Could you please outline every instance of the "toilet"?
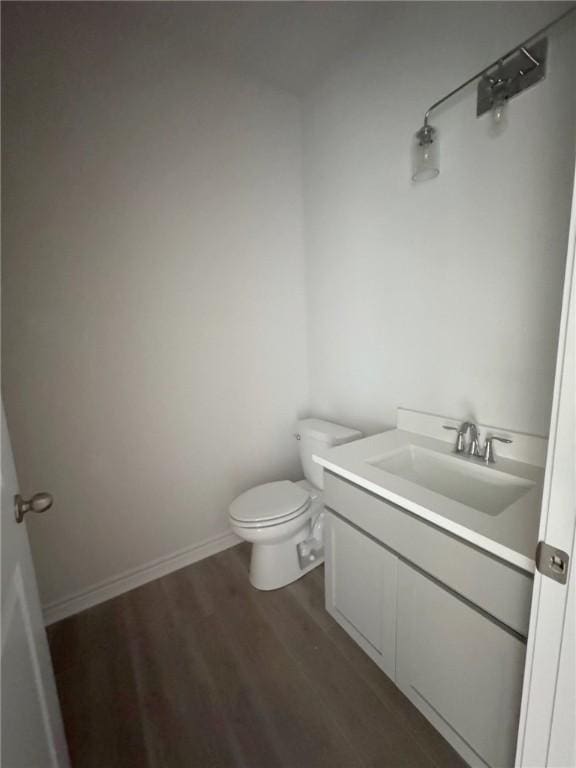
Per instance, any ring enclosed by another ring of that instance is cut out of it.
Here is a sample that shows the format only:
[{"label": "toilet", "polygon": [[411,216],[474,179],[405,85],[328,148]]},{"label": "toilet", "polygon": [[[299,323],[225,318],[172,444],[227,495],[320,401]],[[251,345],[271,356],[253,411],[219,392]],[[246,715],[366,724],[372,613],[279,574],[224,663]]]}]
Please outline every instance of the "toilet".
[{"label": "toilet", "polygon": [[297,421],[295,436],[299,443],[300,458],[305,478],[297,482],[282,480],[257,486],[243,493],[232,502],[229,509],[229,521],[234,532],[241,538],[252,543],[250,570],[250,582],[257,589],[270,590],[282,587],[294,581],[323,562],[323,468],[312,460],[313,454],[321,454],[329,448],[357,439],[363,435],[360,431],[319,419],[310,418]]}]

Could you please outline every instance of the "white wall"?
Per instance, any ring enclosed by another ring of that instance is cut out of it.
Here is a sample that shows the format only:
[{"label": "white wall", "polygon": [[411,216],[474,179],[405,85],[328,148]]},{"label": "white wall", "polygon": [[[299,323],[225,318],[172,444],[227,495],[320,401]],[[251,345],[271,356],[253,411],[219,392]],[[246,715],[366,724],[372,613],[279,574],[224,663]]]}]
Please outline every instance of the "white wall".
[{"label": "white wall", "polygon": [[379,6],[380,21],[373,19],[373,35],[306,102],[305,116],[306,233],[309,275],[309,346],[312,412],[372,431],[395,424],[395,409],[399,405],[452,416],[473,416],[484,423],[540,434],[548,433],[574,156],[576,76],[575,22],[551,32],[547,80],[510,102],[508,131],[497,139],[488,134],[489,117],[475,119],[475,87],[432,116],[441,138],[441,173],[437,180],[414,186],[410,181],[410,144],[428,106],[565,9],[565,5],[542,3],[464,3],[397,3]]},{"label": "white wall", "polygon": [[[474,89],[432,119],[441,132],[442,172],[438,180],[415,187],[410,183],[409,146],[427,105],[562,10],[555,4],[395,3],[370,5],[371,33],[304,103],[211,56],[202,39],[218,34],[218,26],[198,26],[194,3],[4,4],[3,387],[22,491],[52,490],[56,507],[29,525],[44,602],[54,601],[120,573],[227,531],[226,508],[235,494],[258,482],[300,474],[291,428],[296,415],[309,412],[370,431],[394,424],[397,405],[481,420],[517,430],[547,433],[566,240],[575,125],[574,30],[553,32],[547,80],[511,102],[509,131],[497,140],[487,135],[487,119],[475,120]],[[305,173],[306,268],[302,229],[302,149]],[[306,335],[306,282],[310,329]],[[307,397],[307,358],[312,396]]]},{"label": "white wall", "polygon": [[43,598],[48,603],[112,576],[228,530],[226,507],[237,493],[261,481],[301,476],[291,426],[306,401],[305,289],[301,218],[300,115],[298,100],[196,56],[186,37],[187,4],[135,4],[26,4],[4,8],[5,148],[4,244],[4,394],[21,486],[25,494],[49,489],[57,500],[52,511],[28,525]]}]

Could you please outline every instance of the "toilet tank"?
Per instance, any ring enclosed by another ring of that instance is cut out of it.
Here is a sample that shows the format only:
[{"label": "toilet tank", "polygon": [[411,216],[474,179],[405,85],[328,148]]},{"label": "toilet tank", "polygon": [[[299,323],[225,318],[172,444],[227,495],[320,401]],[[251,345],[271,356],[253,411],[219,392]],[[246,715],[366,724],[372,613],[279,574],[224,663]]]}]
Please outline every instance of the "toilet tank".
[{"label": "toilet tank", "polygon": [[318,488],[323,489],[323,468],[312,460],[312,455],[325,453],[329,448],[360,438],[363,434],[357,430],[320,419],[309,418],[297,421],[295,434],[299,442],[299,449],[302,466],[306,479]]}]

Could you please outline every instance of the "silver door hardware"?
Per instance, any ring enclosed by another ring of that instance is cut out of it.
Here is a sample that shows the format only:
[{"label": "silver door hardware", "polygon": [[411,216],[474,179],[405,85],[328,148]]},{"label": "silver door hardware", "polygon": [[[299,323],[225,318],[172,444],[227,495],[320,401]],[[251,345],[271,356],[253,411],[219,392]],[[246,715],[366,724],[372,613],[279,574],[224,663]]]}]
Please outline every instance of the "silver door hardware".
[{"label": "silver door hardware", "polygon": [[28,501],[18,494],[14,496],[14,509],[16,522],[21,524],[26,513],[30,511],[37,513],[42,513],[50,509],[53,504],[53,499],[52,495],[46,492],[35,493]]},{"label": "silver door hardware", "polygon": [[565,552],[548,545],[545,541],[540,541],[537,546],[535,560],[536,566],[542,574],[562,584],[567,583],[569,560],[569,555]]}]

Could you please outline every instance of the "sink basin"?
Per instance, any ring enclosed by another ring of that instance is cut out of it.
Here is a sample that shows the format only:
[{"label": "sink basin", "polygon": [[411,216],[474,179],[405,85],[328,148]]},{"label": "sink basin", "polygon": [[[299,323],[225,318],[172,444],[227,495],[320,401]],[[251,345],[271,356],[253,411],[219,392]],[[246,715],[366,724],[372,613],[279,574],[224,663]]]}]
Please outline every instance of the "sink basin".
[{"label": "sink basin", "polygon": [[482,512],[491,515],[497,515],[532,489],[536,483],[498,470],[490,466],[485,466],[472,459],[447,455],[415,445],[407,445],[383,456],[367,461],[371,465]]}]

